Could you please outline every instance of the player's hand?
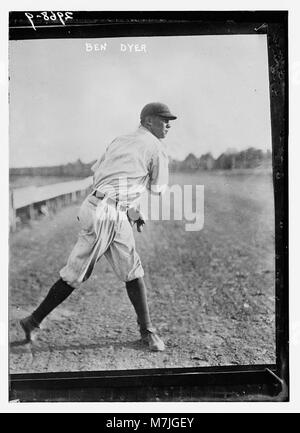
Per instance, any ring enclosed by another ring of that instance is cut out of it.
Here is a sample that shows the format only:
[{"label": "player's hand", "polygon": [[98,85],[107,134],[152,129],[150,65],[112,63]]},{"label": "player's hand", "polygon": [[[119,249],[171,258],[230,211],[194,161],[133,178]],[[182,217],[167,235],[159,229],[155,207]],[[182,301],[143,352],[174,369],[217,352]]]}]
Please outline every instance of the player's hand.
[{"label": "player's hand", "polygon": [[138,232],[142,232],[143,228],[143,227],[145,224],[145,220],[141,218],[139,218],[136,222],[137,230]]}]

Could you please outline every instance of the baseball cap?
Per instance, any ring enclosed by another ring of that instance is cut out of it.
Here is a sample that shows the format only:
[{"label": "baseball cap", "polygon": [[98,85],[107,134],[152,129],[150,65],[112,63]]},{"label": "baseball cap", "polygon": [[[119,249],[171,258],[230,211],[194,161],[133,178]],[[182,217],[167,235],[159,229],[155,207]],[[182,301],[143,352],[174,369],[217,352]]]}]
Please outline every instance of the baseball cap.
[{"label": "baseball cap", "polygon": [[149,115],[153,115],[168,119],[173,120],[177,119],[177,116],[173,115],[170,111],[167,105],[164,104],[159,102],[154,102],[148,104],[144,106],[141,112],[140,117],[142,119]]}]

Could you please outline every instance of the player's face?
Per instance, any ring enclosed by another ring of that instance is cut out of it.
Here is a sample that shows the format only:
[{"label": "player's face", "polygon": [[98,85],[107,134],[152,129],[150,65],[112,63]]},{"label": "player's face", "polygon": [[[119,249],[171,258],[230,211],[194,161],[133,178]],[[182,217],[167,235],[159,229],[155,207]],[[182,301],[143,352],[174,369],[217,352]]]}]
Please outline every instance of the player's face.
[{"label": "player's face", "polygon": [[168,130],[171,126],[169,122],[169,119],[162,118],[157,116],[152,116],[151,119],[150,126],[150,130],[154,136],[155,135],[157,138],[161,139],[165,138],[168,132]]}]

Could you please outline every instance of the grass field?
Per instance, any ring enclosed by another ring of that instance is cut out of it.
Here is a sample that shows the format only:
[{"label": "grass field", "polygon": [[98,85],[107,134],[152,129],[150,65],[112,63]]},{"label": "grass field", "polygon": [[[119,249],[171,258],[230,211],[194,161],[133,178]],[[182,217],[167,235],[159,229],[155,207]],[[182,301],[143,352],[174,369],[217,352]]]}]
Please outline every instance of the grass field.
[{"label": "grass field", "polygon": [[77,230],[76,215],[79,205],[64,208],[56,215],[37,221],[10,236],[10,372],[36,372],[205,366],[269,363],[275,362],[275,315],[274,228],[273,191],[270,173],[216,173],[172,174],[171,184],[203,184],[205,193],[205,218],[203,231],[186,232],[184,221],[148,221],[142,234],[136,233],[136,242],[145,270],[153,322],[166,343],[166,352],[152,353],[140,344],[132,307],[127,298],[123,284],[118,281],[104,258],[99,262],[92,277],[46,319],[35,344],[24,344],[22,332],[18,324],[18,319],[29,313],[46,294],[51,284],[56,281],[59,269],[63,266],[76,237]]}]

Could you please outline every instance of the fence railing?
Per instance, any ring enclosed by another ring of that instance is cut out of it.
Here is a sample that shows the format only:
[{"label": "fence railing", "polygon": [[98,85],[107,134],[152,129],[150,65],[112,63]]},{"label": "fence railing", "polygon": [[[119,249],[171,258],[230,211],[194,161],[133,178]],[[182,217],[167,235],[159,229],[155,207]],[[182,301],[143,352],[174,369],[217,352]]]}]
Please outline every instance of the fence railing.
[{"label": "fence railing", "polygon": [[24,187],[10,190],[10,227],[13,232],[16,229],[17,223],[23,219],[34,219],[39,214],[47,214],[66,204],[77,201],[79,197],[86,195],[92,185],[93,179],[92,177],[82,179],[37,187],[33,186]]}]

